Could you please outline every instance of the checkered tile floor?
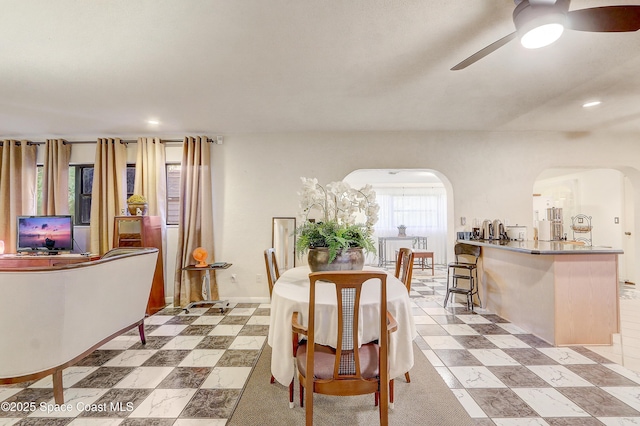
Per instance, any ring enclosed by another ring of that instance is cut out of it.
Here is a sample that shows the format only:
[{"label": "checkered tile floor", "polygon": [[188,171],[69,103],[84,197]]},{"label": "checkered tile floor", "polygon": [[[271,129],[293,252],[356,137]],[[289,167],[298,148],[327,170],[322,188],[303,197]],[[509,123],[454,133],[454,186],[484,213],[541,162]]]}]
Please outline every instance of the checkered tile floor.
[{"label": "checkered tile floor", "polygon": [[[259,355],[268,333],[270,305],[236,304],[223,315],[218,308],[193,308],[187,315],[180,309],[167,308],[146,319],[147,345],[141,345],[136,329],[111,341],[74,366],[66,369],[63,374],[65,403],[71,406],[71,411],[48,413],[40,408],[42,404],[53,404],[52,382],[50,376],[38,381],[0,387],[0,401],[11,404],[0,411],[0,426],[13,425],[84,425],[89,426],[142,425],[207,426],[224,425],[235,407],[245,383]],[[15,408],[25,408],[14,403],[35,403],[36,409],[18,413]]]},{"label": "checkered tile floor", "polygon": [[[64,371],[65,403],[72,405],[72,411],[52,413],[40,410],[15,411],[19,403],[53,404],[53,396],[50,377],[32,382],[0,387],[0,404],[8,402],[14,410],[0,409],[0,425],[71,425],[75,426],[156,425],[192,426],[223,425],[231,415],[268,333],[269,305],[237,304],[222,315],[217,308],[198,308],[185,315],[181,309],[167,308],[146,320],[147,345],[141,345],[136,330],[111,341],[78,364]],[[583,347],[555,348],[493,314],[477,308],[473,314],[462,304],[449,304],[446,309],[442,308],[446,278],[440,269],[433,278],[428,271],[415,270],[411,297],[418,336],[415,342],[478,425],[623,425],[640,424],[640,373],[633,372]]]},{"label": "checkered tile floor", "polygon": [[476,308],[474,313],[467,310],[464,303],[449,304],[445,310],[442,306],[446,287],[446,272],[442,271],[435,277],[414,272],[411,295],[418,337],[416,343],[478,425],[640,425],[640,374],[622,367],[584,347],[556,348],[489,312]]}]

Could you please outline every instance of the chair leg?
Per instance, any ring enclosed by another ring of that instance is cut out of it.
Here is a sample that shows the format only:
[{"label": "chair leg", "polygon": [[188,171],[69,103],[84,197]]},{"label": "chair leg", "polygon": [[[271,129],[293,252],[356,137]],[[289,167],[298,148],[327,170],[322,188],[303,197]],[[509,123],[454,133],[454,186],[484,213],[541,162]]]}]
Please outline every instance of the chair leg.
[{"label": "chair leg", "polygon": [[289,407],[292,408],[294,407],[294,380],[292,379],[289,385]]},{"label": "chair leg", "polygon": [[374,406],[376,406],[376,408],[379,404],[379,395],[380,395],[379,391],[376,391],[374,394]]},{"label": "chair leg", "polygon": [[[311,390],[306,394],[305,399],[306,404],[305,411],[305,415],[306,425],[311,426],[313,425],[313,388],[311,388]],[[312,383],[311,386],[313,386]]]},{"label": "chair leg", "polygon": [[389,382],[389,399],[391,404],[395,403],[394,402],[394,379],[391,379]]},{"label": "chair leg", "polygon": [[271,375],[270,382],[272,385],[275,381],[275,379],[273,375]]},{"label": "chair leg", "polygon": [[409,372],[406,372],[405,375],[406,382],[409,383],[411,382]]},{"label": "chair leg", "polygon": [[299,388],[299,392],[300,406],[303,407],[304,407],[304,388],[302,384],[300,382]]},{"label": "chair leg", "polygon": [[444,308],[446,308],[450,294],[450,268],[448,268],[447,275],[447,286],[445,298],[444,303]]}]

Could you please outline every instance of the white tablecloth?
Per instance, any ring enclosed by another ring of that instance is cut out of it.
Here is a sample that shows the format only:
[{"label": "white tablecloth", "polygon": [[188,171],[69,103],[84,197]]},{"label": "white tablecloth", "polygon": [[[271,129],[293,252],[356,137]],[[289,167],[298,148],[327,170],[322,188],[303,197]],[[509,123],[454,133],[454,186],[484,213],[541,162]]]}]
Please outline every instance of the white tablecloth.
[{"label": "white tablecloth", "polygon": [[[272,349],[271,372],[278,382],[288,386],[295,372],[292,344],[291,320],[293,312],[299,312],[301,324],[306,325],[309,299],[309,267],[304,266],[286,270],[276,283],[272,295],[270,324],[268,342]],[[414,363],[412,343],[416,335],[409,297],[405,285],[390,273],[387,279],[387,301],[388,309],[398,323],[398,330],[391,334],[389,344],[390,377],[395,378],[410,370]],[[335,347],[337,328],[337,306],[334,286],[330,284],[318,284],[316,291],[316,324],[324,324],[314,335],[319,343]],[[364,325],[360,331],[359,342],[366,343],[377,339],[379,330],[379,286],[365,283],[361,297],[361,321]],[[365,270],[380,270],[379,268],[365,267]],[[326,291],[320,287],[326,285]]]}]

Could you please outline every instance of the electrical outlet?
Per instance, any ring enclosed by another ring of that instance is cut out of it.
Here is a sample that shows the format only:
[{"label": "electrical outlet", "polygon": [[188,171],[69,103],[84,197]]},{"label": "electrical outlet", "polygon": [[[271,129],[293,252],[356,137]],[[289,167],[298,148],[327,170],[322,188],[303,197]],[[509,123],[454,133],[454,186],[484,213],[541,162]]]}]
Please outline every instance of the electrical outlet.
[{"label": "electrical outlet", "polygon": [[231,282],[236,283],[237,283],[237,275],[235,274],[231,274]]}]

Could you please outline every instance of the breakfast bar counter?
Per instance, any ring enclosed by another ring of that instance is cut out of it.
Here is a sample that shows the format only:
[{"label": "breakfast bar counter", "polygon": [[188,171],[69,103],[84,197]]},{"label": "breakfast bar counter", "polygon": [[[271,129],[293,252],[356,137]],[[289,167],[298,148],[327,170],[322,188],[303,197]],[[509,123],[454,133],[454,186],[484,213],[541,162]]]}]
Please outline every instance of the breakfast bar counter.
[{"label": "breakfast bar counter", "polygon": [[612,344],[612,335],[619,332],[618,257],[624,251],[606,247],[586,246],[564,241],[496,241],[460,240],[461,243],[481,246],[482,250],[479,275],[481,300],[483,307],[508,320],[528,333],[533,334],[556,346]]}]

